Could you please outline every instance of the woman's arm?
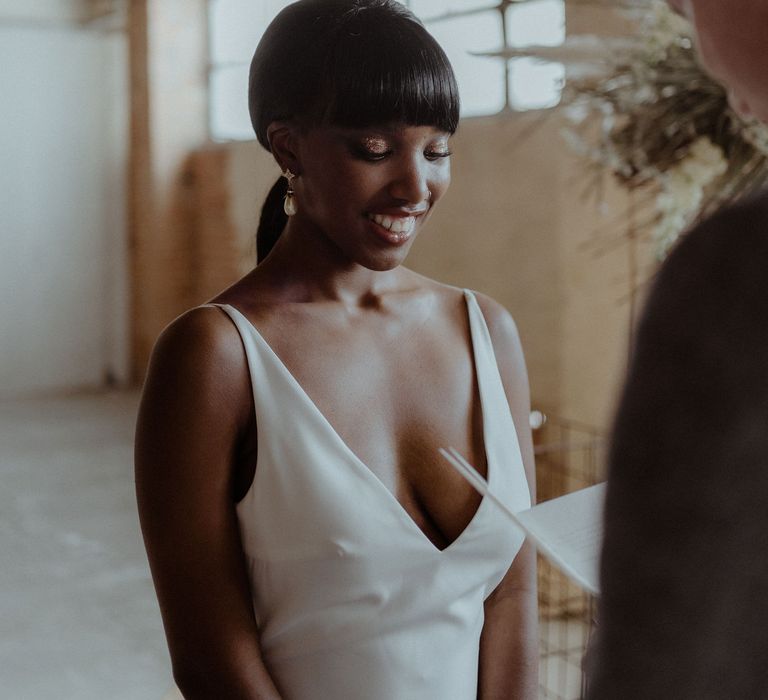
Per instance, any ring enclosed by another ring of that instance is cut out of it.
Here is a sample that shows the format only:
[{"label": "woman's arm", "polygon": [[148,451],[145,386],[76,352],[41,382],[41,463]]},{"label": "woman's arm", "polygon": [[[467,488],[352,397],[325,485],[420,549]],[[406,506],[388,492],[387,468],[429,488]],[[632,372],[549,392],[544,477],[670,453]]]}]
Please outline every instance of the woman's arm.
[{"label": "woman's arm", "polygon": [[[526,540],[502,581],[485,603],[485,618],[480,647],[479,700],[535,700],[538,696],[538,606],[536,586],[536,549]],[[533,503],[536,497],[535,471],[531,433],[529,425],[530,401],[526,367],[516,326],[508,312],[496,302],[482,295],[477,295],[491,335],[499,368],[515,426]]]},{"label": "woman's arm", "polygon": [[135,455],[137,494],[141,524],[172,660],[174,679],[187,700],[216,698],[222,700],[276,700],[280,697],[262,661],[232,495],[233,466],[237,445],[253,416],[251,384],[240,338],[229,320],[216,309],[197,309],[179,318],[164,331],[153,352],[138,418]]}]

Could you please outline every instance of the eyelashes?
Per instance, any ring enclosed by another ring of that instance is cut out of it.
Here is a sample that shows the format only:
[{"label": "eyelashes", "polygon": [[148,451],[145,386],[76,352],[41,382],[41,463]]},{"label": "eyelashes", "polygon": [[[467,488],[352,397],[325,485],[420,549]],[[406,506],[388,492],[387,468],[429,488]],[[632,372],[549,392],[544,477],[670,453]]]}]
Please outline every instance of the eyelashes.
[{"label": "eyelashes", "polygon": [[[360,145],[355,144],[352,149],[354,154],[364,160],[371,162],[379,162],[385,159],[393,153],[393,149],[381,150],[372,150]],[[449,150],[427,150],[423,152],[426,159],[436,161],[441,159],[450,157],[453,153]]]},{"label": "eyelashes", "polygon": [[390,150],[381,151],[377,150],[370,150],[362,146],[354,146],[352,150],[355,155],[366,161],[375,162],[382,160],[393,152]]}]

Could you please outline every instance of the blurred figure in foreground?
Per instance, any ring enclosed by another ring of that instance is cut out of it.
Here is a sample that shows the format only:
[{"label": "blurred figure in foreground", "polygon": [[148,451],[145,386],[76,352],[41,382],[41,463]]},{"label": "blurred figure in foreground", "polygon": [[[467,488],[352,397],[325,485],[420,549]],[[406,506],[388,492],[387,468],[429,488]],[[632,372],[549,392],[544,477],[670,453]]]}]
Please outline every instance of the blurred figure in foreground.
[{"label": "blurred figure in foreground", "polygon": [[[639,327],[632,360],[614,428],[606,505],[599,632],[590,660],[589,700],[754,700],[768,695],[768,364],[768,192],[708,219],[687,235],[661,268]],[[768,120],[768,53],[765,39],[768,28],[768,3],[764,0],[679,0],[670,3],[694,22],[703,64],[728,87],[730,102],[739,113]]]}]

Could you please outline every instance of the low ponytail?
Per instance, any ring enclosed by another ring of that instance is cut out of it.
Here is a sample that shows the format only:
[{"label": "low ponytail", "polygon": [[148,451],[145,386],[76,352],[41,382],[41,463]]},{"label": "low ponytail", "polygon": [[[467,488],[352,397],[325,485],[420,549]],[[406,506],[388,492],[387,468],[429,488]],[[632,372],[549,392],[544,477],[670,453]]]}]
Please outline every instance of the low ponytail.
[{"label": "low ponytail", "polygon": [[263,261],[271,251],[286,225],[288,218],[283,209],[283,203],[287,190],[288,183],[284,177],[280,177],[270,190],[262,207],[256,236],[257,264]]}]

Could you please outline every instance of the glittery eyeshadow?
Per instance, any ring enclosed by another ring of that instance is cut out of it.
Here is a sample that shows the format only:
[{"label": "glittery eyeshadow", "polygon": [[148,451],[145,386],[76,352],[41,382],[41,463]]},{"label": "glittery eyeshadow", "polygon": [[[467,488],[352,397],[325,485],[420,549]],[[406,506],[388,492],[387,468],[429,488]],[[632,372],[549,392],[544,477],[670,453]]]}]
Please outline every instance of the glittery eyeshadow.
[{"label": "glittery eyeshadow", "polygon": [[385,153],[389,148],[389,144],[383,139],[379,137],[365,137],[362,141],[363,148],[369,152],[379,154]]}]

